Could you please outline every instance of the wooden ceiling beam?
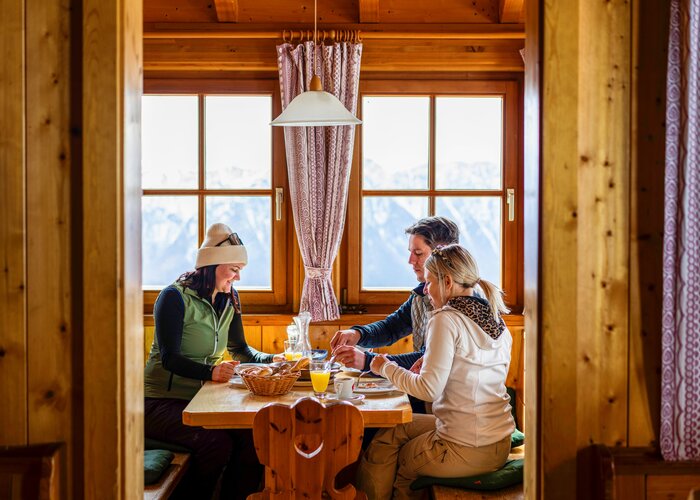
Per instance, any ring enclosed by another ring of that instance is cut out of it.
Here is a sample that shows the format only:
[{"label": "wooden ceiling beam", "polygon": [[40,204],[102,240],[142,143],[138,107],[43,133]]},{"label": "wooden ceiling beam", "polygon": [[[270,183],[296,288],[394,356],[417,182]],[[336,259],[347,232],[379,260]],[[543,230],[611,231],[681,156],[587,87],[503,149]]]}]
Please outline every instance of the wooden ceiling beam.
[{"label": "wooden ceiling beam", "polygon": [[238,0],[214,0],[217,18],[219,22],[230,22],[234,23],[238,22]]},{"label": "wooden ceiling beam", "polygon": [[379,0],[359,0],[359,19],[360,23],[379,23]]},{"label": "wooden ceiling beam", "polygon": [[[520,24],[504,24],[431,24],[409,25],[373,24],[353,24],[342,26],[324,25],[323,30],[341,29],[346,30],[359,30],[362,40],[381,39],[443,39],[466,40],[521,40],[525,38],[524,26]],[[279,26],[269,25],[243,25],[239,23],[235,27],[212,23],[144,23],[143,39],[282,39],[283,33]],[[291,25],[283,27],[287,30],[309,29],[309,25]]]},{"label": "wooden ceiling beam", "polygon": [[499,23],[517,23],[521,22],[524,5],[524,0],[499,0]]}]

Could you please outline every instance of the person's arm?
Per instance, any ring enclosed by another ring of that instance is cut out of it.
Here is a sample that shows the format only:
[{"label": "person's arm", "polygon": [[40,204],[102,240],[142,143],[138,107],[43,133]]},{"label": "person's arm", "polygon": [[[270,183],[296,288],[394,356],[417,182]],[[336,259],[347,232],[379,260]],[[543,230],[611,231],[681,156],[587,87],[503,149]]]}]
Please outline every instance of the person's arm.
[{"label": "person's arm", "polygon": [[424,361],[419,374],[415,374],[391,362],[384,363],[380,370],[380,374],[388,379],[399,389],[419,399],[426,401],[434,401],[443,393],[449,377],[455,353],[456,338],[458,334],[457,328],[449,314],[436,314],[430,321],[428,328],[431,333],[428,337],[428,342],[424,356]]},{"label": "person's arm", "polygon": [[241,314],[236,312],[229,328],[227,348],[233,360],[244,362],[269,363],[273,361],[273,354],[269,354],[258,351],[247,344],[244,333]]},{"label": "person's arm", "polygon": [[178,290],[173,287],[167,287],[160,294],[154,306],[154,315],[156,331],[156,338],[158,343],[162,364],[165,369],[179,376],[200,380],[212,380],[212,366],[194,361],[181,354],[181,350],[184,316],[184,302]]},{"label": "person's arm", "polygon": [[363,347],[379,347],[391,345],[400,339],[412,333],[411,303],[415,296],[412,293],[408,300],[401,305],[397,310],[382,320],[363,326],[353,326],[352,329],[360,332],[360,339],[357,344]]},{"label": "person's arm", "polygon": [[[394,355],[387,355],[387,357],[390,361],[394,361],[397,365],[407,369],[410,369],[413,365],[423,354],[423,350],[419,351]],[[363,370],[370,370],[370,365],[373,359],[376,355],[375,353],[367,352],[365,354],[365,361]]]}]

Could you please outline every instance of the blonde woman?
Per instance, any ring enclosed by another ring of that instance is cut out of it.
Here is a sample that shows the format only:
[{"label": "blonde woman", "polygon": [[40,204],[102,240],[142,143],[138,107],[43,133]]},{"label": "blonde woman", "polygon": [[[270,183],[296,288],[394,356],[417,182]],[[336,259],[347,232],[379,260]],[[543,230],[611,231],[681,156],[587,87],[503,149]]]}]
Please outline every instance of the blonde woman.
[{"label": "blonde woman", "polygon": [[[423,492],[410,490],[410,483],[419,476],[460,477],[495,471],[504,465],[510,450],[510,436],[514,429],[505,382],[509,365],[512,340],[500,314],[507,312],[500,289],[496,285],[480,278],[476,262],[469,252],[458,244],[434,249],[425,264],[426,291],[432,302],[434,310],[427,326],[425,357],[419,374],[413,373],[382,356],[376,356],[371,363],[372,371],[387,378],[398,388],[417,398],[433,402],[433,415],[415,415],[411,423],[379,431],[363,456],[358,474],[358,485],[371,499],[406,498],[420,498]],[[474,294],[477,285],[483,292],[483,298]]]}]

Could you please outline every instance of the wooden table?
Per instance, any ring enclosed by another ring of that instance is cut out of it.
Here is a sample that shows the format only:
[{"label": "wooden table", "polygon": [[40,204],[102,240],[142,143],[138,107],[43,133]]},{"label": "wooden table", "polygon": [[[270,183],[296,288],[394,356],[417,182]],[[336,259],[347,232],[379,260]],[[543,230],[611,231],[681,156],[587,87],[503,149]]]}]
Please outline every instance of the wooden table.
[{"label": "wooden table", "polygon": [[[255,415],[262,407],[270,403],[282,403],[291,405],[299,398],[314,395],[311,387],[294,387],[292,391],[282,396],[255,396],[245,388],[236,387],[226,383],[206,382],[188,405],[183,412],[183,424],[213,429],[220,428],[252,428]],[[407,395],[399,391],[380,396],[367,396],[362,403],[357,405],[363,417],[365,427],[392,427],[398,424],[410,422],[412,418],[412,412]]]}]

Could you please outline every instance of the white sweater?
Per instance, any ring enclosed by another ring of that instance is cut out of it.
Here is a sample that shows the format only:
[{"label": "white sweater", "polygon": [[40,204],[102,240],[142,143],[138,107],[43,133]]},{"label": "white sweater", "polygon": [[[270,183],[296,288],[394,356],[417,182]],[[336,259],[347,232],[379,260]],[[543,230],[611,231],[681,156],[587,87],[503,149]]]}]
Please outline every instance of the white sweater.
[{"label": "white sweater", "polygon": [[383,364],[381,374],[388,379],[399,389],[423,400],[433,402],[433,412],[436,417],[437,434],[440,438],[463,445],[477,447],[493,444],[511,434],[514,429],[514,422],[510,412],[509,397],[506,391],[505,383],[510,361],[512,337],[506,328],[498,339],[491,338],[473,321],[449,305],[433,312],[428,324],[425,355],[420,374],[414,374],[392,362]]}]

